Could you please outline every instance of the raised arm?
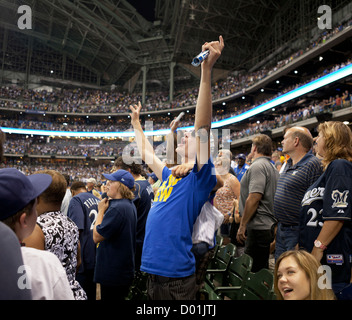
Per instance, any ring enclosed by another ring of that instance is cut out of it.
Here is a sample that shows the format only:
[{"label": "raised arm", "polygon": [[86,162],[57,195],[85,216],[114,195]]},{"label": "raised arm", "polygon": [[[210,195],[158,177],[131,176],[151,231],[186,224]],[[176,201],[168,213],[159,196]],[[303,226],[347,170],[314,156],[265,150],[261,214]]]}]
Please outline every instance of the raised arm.
[{"label": "raised arm", "polygon": [[131,119],[131,123],[134,129],[136,142],[138,149],[143,161],[151,168],[158,178],[158,179],[162,181],[162,172],[165,165],[159,158],[155,155],[153,147],[148,140],[145,135],[141,126],[140,121],[140,111],[142,107],[141,103],[138,101],[138,105],[130,106],[131,114],[130,113]]},{"label": "raised arm", "polygon": [[211,74],[213,66],[217,60],[219,58],[224,47],[224,42],[222,36],[220,36],[218,41],[213,41],[209,43],[205,43],[202,47],[202,51],[209,50],[209,56],[201,65],[201,76],[199,93],[196,106],[195,121],[195,125],[197,148],[197,166],[199,171],[205,163],[207,163],[210,156],[210,133],[212,117],[212,106],[211,83]]}]

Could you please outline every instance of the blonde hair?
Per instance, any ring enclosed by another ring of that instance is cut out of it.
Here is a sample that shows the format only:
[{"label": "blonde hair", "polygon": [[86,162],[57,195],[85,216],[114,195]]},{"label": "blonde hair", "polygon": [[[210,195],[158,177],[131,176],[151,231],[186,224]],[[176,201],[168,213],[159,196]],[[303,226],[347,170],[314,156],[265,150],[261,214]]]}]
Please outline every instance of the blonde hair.
[{"label": "blonde hair", "polygon": [[282,260],[290,256],[294,258],[298,265],[305,273],[310,282],[310,293],[309,300],[336,300],[335,295],[331,289],[323,289],[319,288],[318,283],[318,269],[321,265],[314,256],[307,252],[303,250],[291,250],[285,252],[280,256],[276,262],[275,266],[274,275],[274,289],[278,300],[284,300],[282,295],[278,288],[278,269]]},{"label": "blonde hair", "polygon": [[338,121],[329,121],[319,124],[318,130],[322,135],[324,139],[325,143],[325,153],[323,161],[324,169],[334,160],[339,159],[344,159],[352,162],[352,133],[349,127],[343,123]]},{"label": "blonde hair", "polygon": [[122,198],[125,199],[133,200],[135,196],[133,192],[134,192],[135,188],[134,186],[132,189],[130,189],[122,183],[121,182],[117,182],[120,184],[120,188],[119,190]]}]

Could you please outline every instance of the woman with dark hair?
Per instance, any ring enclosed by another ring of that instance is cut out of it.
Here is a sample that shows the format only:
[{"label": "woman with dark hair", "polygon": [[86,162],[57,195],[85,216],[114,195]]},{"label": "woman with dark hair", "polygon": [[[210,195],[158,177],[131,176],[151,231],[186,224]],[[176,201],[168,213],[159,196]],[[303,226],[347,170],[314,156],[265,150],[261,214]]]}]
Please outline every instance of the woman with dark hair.
[{"label": "woman with dark hair", "polygon": [[345,287],[350,284],[351,276],[351,261],[352,235],[351,214],[352,200],[351,196],[352,188],[352,133],[348,126],[340,122],[330,121],[320,124],[318,128],[319,135],[316,141],[316,152],[321,156],[324,167],[324,172],[313,185],[308,188],[303,198],[301,205],[300,237],[299,242],[300,247],[305,249],[309,252],[320,262],[331,267],[332,273],[332,283],[333,289],[336,295]]}]

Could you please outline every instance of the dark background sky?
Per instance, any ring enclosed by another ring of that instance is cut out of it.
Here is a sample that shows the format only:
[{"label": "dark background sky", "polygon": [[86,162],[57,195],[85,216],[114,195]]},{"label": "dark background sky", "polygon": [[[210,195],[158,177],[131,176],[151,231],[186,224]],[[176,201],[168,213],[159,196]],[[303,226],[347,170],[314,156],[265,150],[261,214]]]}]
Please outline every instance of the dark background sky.
[{"label": "dark background sky", "polygon": [[155,0],[128,0],[128,1],[131,5],[135,7],[138,12],[139,13],[145,18],[149,21],[153,22],[155,19]]}]

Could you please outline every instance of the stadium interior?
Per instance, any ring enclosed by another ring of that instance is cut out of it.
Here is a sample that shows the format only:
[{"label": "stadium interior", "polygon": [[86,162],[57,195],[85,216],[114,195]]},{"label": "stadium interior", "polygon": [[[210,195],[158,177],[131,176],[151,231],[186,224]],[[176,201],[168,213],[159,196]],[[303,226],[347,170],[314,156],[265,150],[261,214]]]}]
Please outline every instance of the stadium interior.
[{"label": "stadium interior", "polygon": [[[116,158],[134,140],[129,117],[129,105],[142,101],[142,123],[153,121],[153,136],[155,148],[165,142],[165,134],[171,122],[181,111],[186,112],[180,127],[188,127],[193,125],[201,69],[190,65],[205,41],[216,40],[221,34],[225,41],[225,48],[213,71],[213,120],[220,136],[224,129],[230,129],[230,136],[224,136],[220,142],[229,144],[233,154],[248,153],[253,135],[263,132],[269,134],[279,150],[285,126],[291,124],[307,126],[316,137],[315,129],[318,123],[327,119],[333,119],[352,124],[352,2],[345,0],[325,1],[332,11],[332,28],[319,29],[319,7],[322,1],[312,0],[287,1],[281,0],[216,0],[156,0],[152,1],[102,0],[34,0],[24,1],[2,0],[0,4],[0,127],[6,134],[4,166],[13,166],[28,173],[40,168],[55,168],[72,175],[88,177],[87,170],[98,172],[108,169]],[[292,92],[322,79],[319,86],[267,109],[247,116],[247,112]],[[17,11],[20,5],[28,5],[32,10],[31,29],[19,29],[18,22],[21,14]],[[346,71],[342,76],[333,78],[339,71]],[[161,156],[166,154],[161,146]]]}]

